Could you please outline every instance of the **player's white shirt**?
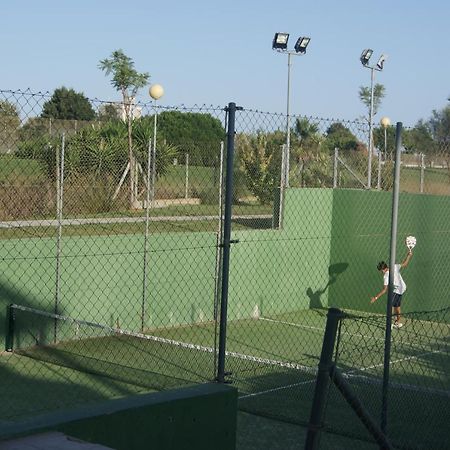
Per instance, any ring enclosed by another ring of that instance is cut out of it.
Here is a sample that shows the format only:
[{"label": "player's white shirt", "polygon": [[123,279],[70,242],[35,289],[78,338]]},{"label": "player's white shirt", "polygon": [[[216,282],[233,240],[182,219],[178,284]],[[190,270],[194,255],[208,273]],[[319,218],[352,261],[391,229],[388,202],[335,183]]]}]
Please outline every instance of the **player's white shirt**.
[{"label": "player's white shirt", "polygon": [[[400,294],[400,295],[404,293],[406,290],[406,285],[400,273],[401,265],[399,264],[395,264],[394,269],[394,293]],[[387,270],[384,274],[384,285],[388,287],[389,281],[389,270]]]}]

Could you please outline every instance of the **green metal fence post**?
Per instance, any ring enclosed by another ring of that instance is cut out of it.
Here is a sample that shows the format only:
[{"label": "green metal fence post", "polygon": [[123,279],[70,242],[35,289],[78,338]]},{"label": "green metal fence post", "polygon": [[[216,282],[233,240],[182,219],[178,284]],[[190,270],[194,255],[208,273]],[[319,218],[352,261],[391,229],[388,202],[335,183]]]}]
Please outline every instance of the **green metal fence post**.
[{"label": "green metal fence post", "polygon": [[7,324],[7,330],[5,342],[5,349],[8,353],[13,351],[14,341],[14,329],[15,321],[13,304],[9,304],[7,307],[7,313],[6,318]]},{"label": "green metal fence post", "polygon": [[329,308],[327,316],[327,320],[317,376],[313,401],[306,440],[305,445],[305,449],[310,450],[318,448],[327,395],[330,382],[330,369],[333,364],[332,358],[335,345],[336,338],[339,320],[342,315],[342,311],[336,308]]}]

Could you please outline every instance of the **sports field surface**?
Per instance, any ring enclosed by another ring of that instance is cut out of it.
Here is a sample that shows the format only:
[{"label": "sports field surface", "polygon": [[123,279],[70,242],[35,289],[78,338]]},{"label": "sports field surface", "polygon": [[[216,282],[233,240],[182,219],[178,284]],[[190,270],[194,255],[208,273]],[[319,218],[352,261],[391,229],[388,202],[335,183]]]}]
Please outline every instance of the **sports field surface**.
[{"label": "sports field surface", "polygon": [[[211,381],[216,376],[217,346],[217,325],[210,323],[155,329],[137,333],[45,313],[40,314],[30,308],[17,307],[13,351],[2,353],[0,359],[2,397],[12,399],[0,406],[0,415],[10,421],[38,413],[142,392],[156,391]],[[307,310],[266,317],[262,316],[228,322],[226,371],[230,372],[228,378],[239,390],[241,410],[299,425],[306,425],[309,419],[326,318],[326,310]],[[438,318],[438,314],[421,321],[416,316],[406,317],[403,329],[392,330],[392,346],[390,366],[390,402],[393,420],[389,424],[391,431],[406,432],[416,440],[439,443],[448,423],[444,413],[450,403],[448,341],[450,330],[449,322],[432,320]],[[336,363],[357,395],[376,419],[380,414],[385,328],[383,315],[352,314],[341,323],[336,354]],[[329,392],[327,408],[327,430],[369,441],[368,433],[333,385]],[[417,429],[418,415],[434,418],[433,434]]]}]

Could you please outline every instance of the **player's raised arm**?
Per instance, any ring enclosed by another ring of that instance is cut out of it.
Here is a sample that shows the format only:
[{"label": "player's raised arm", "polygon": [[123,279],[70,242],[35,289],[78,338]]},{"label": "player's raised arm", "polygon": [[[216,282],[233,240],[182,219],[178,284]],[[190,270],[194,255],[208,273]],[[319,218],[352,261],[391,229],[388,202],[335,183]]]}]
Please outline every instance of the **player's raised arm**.
[{"label": "player's raised arm", "polygon": [[412,250],[410,249],[407,254],[407,255],[404,260],[401,264],[401,267],[404,268],[408,265],[412,256]]}]

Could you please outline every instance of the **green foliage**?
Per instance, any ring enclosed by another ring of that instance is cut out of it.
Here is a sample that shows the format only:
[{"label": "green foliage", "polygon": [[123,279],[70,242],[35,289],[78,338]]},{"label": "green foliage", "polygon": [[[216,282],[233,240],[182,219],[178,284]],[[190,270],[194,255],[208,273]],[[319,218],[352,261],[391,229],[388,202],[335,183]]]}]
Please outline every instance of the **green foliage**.
[{"label": "green foliage", "polygon": [[108,75],[112,75],[111,83],[114,88],[122,93],[124,102],[131,96],[134,96],[140,88],[144,87],[148,82],[150,76],[147,72],[143,73],[138,73],[134,68],[134,63],[132,59],[124,54],[123,50],[120,49],[112,52],[111,56],[100,61],[98,67]]},{"label": "green foliage", "polygon": [[116,120],[120,118],[120,112],[118,108],[118,105],[113,103],[104,103],[106,104],[102,104],[99,108],[98,115],[98,120],[103,121]]},{"label": "green foliage", "polygon": [[15,149],[15,145],[17,140],[17,131],[20,125],[20,120],[18,112],[16,105],[13,104],[5,100],[0,100],[0,153],[11,152]]},{"label": "green foliage", "polygon": [[125,124],[119,120],[115,122],[109,122],[102,126],[93,126],[85,128],[75,135],[70,138],[67,143],[66,160],[66,172],[68,176],[81,173],[93,175],[99,177],[110,175],[117,178],[126,165],[127,161],[127,130]]},{"label": "green foliage", "polygon": [[[148,152],[150,139],[153,146],[153,118],[147,116],[134,121],[132,134],[133,140],[133,147],[138,159],[138,160],[143,168],[147,167]],[[158,177],[166,174],[168,168],[179,154],[178,149],[175,145],[166,141],[157,133],[156,154],[156,173]]]},{"label": "green foliage", "polygon": [[50,100],[44,103],[41,115],[42,118],[48,118],[70,120],[85,120],[87,121],[95,119],[95,113],[89,101],[82,93],[78,93],[71,89],[62,87],[55,90]]},{"label": "green foliage", "polygon": [[[432,154],[436,152],[438,147],[432,137],[431,132],[427,124],[420,120],[413,129],[408,130],[404,130],[402,140],[403,145],[409,153],[417,153]],[[393,128],[394,138],[395,136],[395,131]]]},{"label": "green foliage", "polygon": [[[385,96],[385,87],[381,84],[377,83],[374,85],[373,108],[373,115],[376,115],[382,102],[382,100]],[[359,90],[359,97],[362,102],[367,108],[368,112],[368,117],[369,117],[371,98],[371,91],[370,87],[365,87],[361,86]]]},{"label": "green foliage", "polygon": [[259,131],[256,135],[249,135],[241,134],[236,136],[236,145],[241,169],[245,177],[246,184],[249,190],[259,199],[262,204],[269,204],[273,201],[276,189],[279,185],[280,181],[281,153],[281,146],[285,136],[279,132],[266,134]]},{"label": "green foliage", "polygon": [[339,122],[335,122],[327,129],[326,134],[326,147],[331,154],[336,147],[340,150],[347,151],[353,150],[354,151],[362,149],[362,145],[353,133],[349,129]]},{"label": "green foliage", "polygon": [[19,115],[18,111],[17,106],[10,102],[5,100],[0,100],[0,118],[1,118],[9,117],[17,119],[17,123],[20,123]]},{"label": "green foliage", "polygon": [[[373,129],[374,145],[383,155],[385,160],[392,159],[395,153],[395,149],[396,129],[394,126],[389,126],[385,129],[385,128],[381,126]],[[406,136],[409,131],[405,130],[403,136],[403,143],[405,148],[409,148],[405,145]],[[386,141],[385,138],[385,132],[386,130]]]},{"label": "green foliage", "polygon": [[158,135],[162,135],[167,142],[179,148],[181,153],[189,153],[190,162],[194,165],[211,166],[216,165],[220,147],[220,142],[224,140],[225,136],[225,131],[220,121],[209,114],[173,111],[165,111],[158,115]]},{"label": "green foliage", "polygon": [[431,134],[436,141],[440,142],[447,141],[450,135],[450,106],[448,106],[439,111],[433,109],[432,115],[427,124]]},{"label": "green foliage", "polygon": [[314,187],[321,186],[329,179],[328,170],[329,150],[325,144],[326,140],[320,133],[318,125],[305,118],[297,119],[294,130],[295,139],[291,140],[291,163],[290,184],[293,186],[301,186]]}]

